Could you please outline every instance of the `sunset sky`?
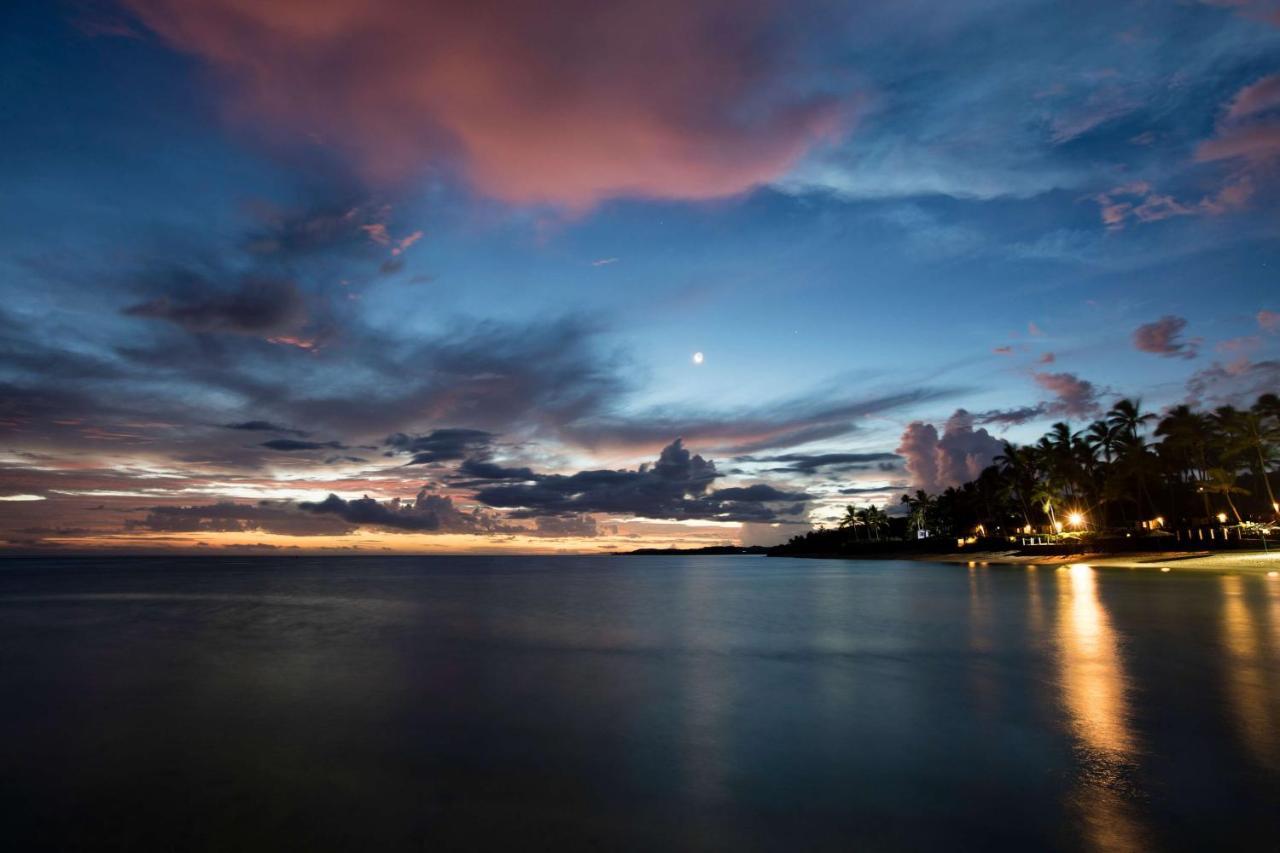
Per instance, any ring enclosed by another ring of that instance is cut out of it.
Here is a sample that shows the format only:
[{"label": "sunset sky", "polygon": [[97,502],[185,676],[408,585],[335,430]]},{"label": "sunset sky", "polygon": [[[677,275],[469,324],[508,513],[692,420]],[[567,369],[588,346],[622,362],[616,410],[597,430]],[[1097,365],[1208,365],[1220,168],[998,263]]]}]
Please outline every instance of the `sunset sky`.
[{"label": "sunset sky", "polygon": [[738,0],[513,3],[394,0],[128,0],[118,3],[17,1],[0,15],[0,552],[209,550],[598,551],[651,545],[778,542],[867,501],[894,506],[906,488],[940,489],[972,478],[1008,440],[1031,440],[1058,419],[1082,425],[1122,394],[1146,405],[1245,403],[1280,386],[1280,5],[1272,0],[857,2]]}]

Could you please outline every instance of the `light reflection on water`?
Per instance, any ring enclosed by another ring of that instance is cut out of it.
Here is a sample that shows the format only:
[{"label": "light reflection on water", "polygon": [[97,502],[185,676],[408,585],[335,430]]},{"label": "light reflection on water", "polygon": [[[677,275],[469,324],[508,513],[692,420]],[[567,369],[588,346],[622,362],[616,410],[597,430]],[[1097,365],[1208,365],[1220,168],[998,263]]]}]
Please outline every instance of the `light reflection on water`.
[{"label": "light reflection on water", "polygon": [[797,849],[1184,850],[1265,847],[1280,834],[1280,583],[1262,578],[1068,568],[735,558],[478,558],[463,560],[331,560],[126,562],[10,562],[0,566],[0,763],[0,818],[19,847],[379,848],[548,846],[623,849]]},{"label": "light reflection on water", "polygon": [[[1224,653],[1230,663],[1225,669],[1233,713],[1242,738],[1255,758],[1273,771],[1277,766],[1277,725],[1274,671],[1269,671],[1268,664],[1275,662],[1267,652],[1265,626],[1260,624],[1246,596],[1247,591],[1243,577],[1228,575],[1220,578],[1223,596],[1222,637]],[[1274,589],[1267,589],[1270,606],[1268,616],[1274,619],[1278,600]]]},{"label": "light reflection on water", "polygon": [[1075,799],[1091,848],[1100,851],[1135,851],[1147,849],[1149,841],[1130,800],[1134,792],[1131,779],[1137,758],[1137,739],[1130,727],[1130,713],[1126,694],[1129,688],[1116,632],[1098,594],[1096,570],[1078,563],[1058,572],[1058,605],[1057,644],[1063,702],[1078,746],[1080,765]]}]

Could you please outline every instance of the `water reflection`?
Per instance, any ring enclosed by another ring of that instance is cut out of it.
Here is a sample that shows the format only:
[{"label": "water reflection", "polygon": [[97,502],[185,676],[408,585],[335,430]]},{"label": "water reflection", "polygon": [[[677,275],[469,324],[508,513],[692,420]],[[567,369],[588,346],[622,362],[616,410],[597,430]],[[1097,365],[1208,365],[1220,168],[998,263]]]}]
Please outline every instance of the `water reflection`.
[{"label": "water reflection", "polygon": [[[1273,700],[1268,672],[1263,631],[1249,605],[1244,577],[1232,575],[1220,578],[1223,593],[1222,638],[1226,661],[1227,690],[1230,697],[1233,714],[1242,739],[1252,755],[1268,768],[1277,765],[1277,738],[1272,711]],[[1272,590],[1268,590],[1273,624],[1279,600]]]},{"label": "water reflection", "polygon": [[1081,766],[1074,802],[1091,850],[1120,851],[1148,849],[1144,829],[1133,811],[1131,778],[1136,748],[1126,695],[1127,683],[1116,633],[1098,594],[1096,572],[1088,565],[1074,565],[1058,573],[1057,635],[1062,698],[1076,742]]},{"label": "water reflection", "polygon": [[732,640],[719,621],[719,609],[722,603],[722,591],[717,588],[717,577],[713,571],[695,570],[686,574],[686,604],[683,642],[688,650],[684,684],[683,751],[687,795],[699,804],[728,800],[727,719],[730,708],[731,675],[726,665]]},{"label": "water reflection", "polygon": [[1001,676],[998,666],[993,659],[997,646],[995,635],[996,615],[991,596],[989,571],[985,566],[981,568],[971,562],[968,567],[969,619],[969,646],[973,653],[970,660],[969,675],[976,709],[988,723],[994,723],[998,720]]}]

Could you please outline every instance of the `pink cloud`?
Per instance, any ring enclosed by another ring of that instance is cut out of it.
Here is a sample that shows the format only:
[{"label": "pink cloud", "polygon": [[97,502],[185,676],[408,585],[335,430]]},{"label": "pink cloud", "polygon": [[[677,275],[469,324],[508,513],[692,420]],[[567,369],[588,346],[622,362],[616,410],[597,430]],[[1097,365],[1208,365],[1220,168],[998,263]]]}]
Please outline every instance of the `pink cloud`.
[{"label": "pink cloud", "polygon": [[940,437],[936,427],[921,421],[912,422],[906,427],[896,452],[903,457],[913,486],[936,494],[949,486],[957,486],[977,477],[1003,449],[1002,443],[983,428],[973,430],[974,417],[961,408],[949,418]]},{"label": "pink cloud", "polygon": [[422,230],[417,230],[396,242],[392,249],[392,255],[397,256],[401,254],[407,249],[417,242],[424,236]]},{"label": "pink cloud", "polygon": [[1203,162],[1239,158],[1254,162],[1270,160],[1280,155],[1280,124],[1256,124],[1252,125],[1224,128],[1218,136],[1201,144],[1196,150],[1196,159]]},{"label": "pink cloud", "polygon": [[1240,90],[1231,103],[1226,115],[1227,121],[1236,121],[1275,107],[1280,106],[1280,74],[1272,74]]},{"label": "pink cloud", "polygon": [[1244,17],[1269,23],[1275,26],[1280,26],[1280,0],[1200,0],[1205,4],[1210,5],[1231,8]]},{"label": "pink cloud", "polygon": [[1041,364],[1050,364],[1056,362],[1056,355],[1052,352],[1045,352],[1036,360]]},{"label": "pink cloud", "polygon": [[1131,219],[1145,224],[1175,217],[1194,215],[1219,215],[1244,206],[1253,196],[1255,188],[1252,178],[1246,173],[1237,176],[1212,195],[1205,196],[1198,202],[1182,202],[1172,196],[1154,191],[1148,183],[1140,181],[1117,187],[1094,196],[1094,200],[1099,204],[1102,221],[1111,230],[1119,230]]},{"label": "pink cloud", "polygon": [[368,236],[371,241],[382,246],[389,246],[391,239],[385,224],[380,222],[359,226]]},{"label": "pink cloud", "polygon": [[1028,335],[1035,337],[1043,336],[1043,331],[1034,321],[1028,322]]},{"label": "pink cloud", "polygon": [[1145,223],[1196,213],[1198,208],[1180,202],[1169,195],[1158,193],[1146,181],[1136,181],[1096,194],[1093,199],[1099,204],[1102,221],[1111,230],[1119,230],[1130,218]]},{"label": "pink cloud", "polygon": [[1230,160],[1243,162],[1246,168],[1269,162],[1280,156],[1280,125],[1270,113],[1280,105],[1280,74],[1273,74],[1242,88],[1231,101],[1218,127],[1216,136],[1200,144],[1195,153],[1196,160],[1203,162]]},{"label": "pink cloud", "polygon": [[394,181],[443,163],[457,168],[480,193],[514,203],[554,203],[582,209],[608,197],[624,195],[698,199],[728,196],[783,175],[814,143],[835,133],[848,117],[847,102],[795,90],[792,71],[802,53],[770,30],[783,5],[769,0],[659,0],[601,3],[580,0],[518,5],[489,0],[460,3],[443,0],[263,0],[254,4],[236,0],[125,0],[138,17],[166,42],[211,64],[224,78],[232,116],[302,139],[313,133],[347,157],[372,181]]},{"label": "pink cloud", "polygon": [[1256,317],[1259,327],[1268,332],[1273,332],[1280,331],[1280,313],[1264,309],[1259,311]]},{"label": "pink cloud", "polygon": [[1156,321],[1139,326],[1133,333],[1133,341],[1136,348],[1141,351],[1166,357],[1193,358],[1198,354],[1197,341],[1185,342],[1179,339],[1187,324],[1187,319],[1167,314]]},{"label": "pink cloud", "polygon": [[1227,364],[1216,362],[1192,375],[1187,381],[1188,401],[1198,405],[1213,404],[1249,405],[1263,393],[1274,393],[1276,388],[1280,386],[1280,361],[1268,360],[1253,362],[1247,356],[1241,355]]},{"label": "pink cloud", "polygon": [[1260,338],[1256,335],[1233,338],[1221,341],[1215,346],[1215,350],[1222,353],[1242,353],[1255,350],[1261,346],[1262,342]]},{"label": "pink cloud", "polygon": [[1056,401],[1046,410],[1046,414],[1063,415],[1071,417],[1088,417],[1099,411],[1098,392],[1093,384],[1070,373],[1032,372],[1032,378],[1040,387],[1055,395]]}]

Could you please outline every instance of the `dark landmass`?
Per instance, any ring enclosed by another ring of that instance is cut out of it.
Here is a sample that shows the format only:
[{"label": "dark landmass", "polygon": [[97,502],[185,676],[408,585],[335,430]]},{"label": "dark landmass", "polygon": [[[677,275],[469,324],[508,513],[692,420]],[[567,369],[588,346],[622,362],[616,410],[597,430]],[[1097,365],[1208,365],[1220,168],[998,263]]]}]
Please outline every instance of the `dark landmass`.
[{"label": "dark landmass", "polygon": [[744,547],[728,545],[687,548],[643,548],[617,554],[621,556],[636,555],[693,556],[700,555],[754,555],[776,557],[873,559],[899,559],[941,561],[992,559],[998,553],[1004,562],[1051,561],[1088,555],[1092,558],[1109,558],[1132,561],[1142,555],[1153,558],[1163,554],[1165,560],[1223,552],[1239,554],[1264,553],[1274,550],[1277,543],[1237,533],[1226,535],[1220,529],[1212,539],[1205,533],[1189,537],[1185,531],[1176,535],[1163,531],[1149,531],[1127,535],[1043,536],[1033,545],[1026,538],[1002,536],[975,537],[962,542],[955,537],[937,536],[921,539],[886,537],[878,540],[856,539],[852,531],[841,529],[819,529],[794,537],[787,543],[771,547],[758,546]]},{"label": "dark landmass", "polygon": [[618,554],[620,556],[682,555],[751,555],[766,556],[770,554],[772,549],[762,546],[754,546],[746,547],[723,545],[725,546],[710,546],[695,548],[668,548],[664,549],[652,548],[644,548]]}]

